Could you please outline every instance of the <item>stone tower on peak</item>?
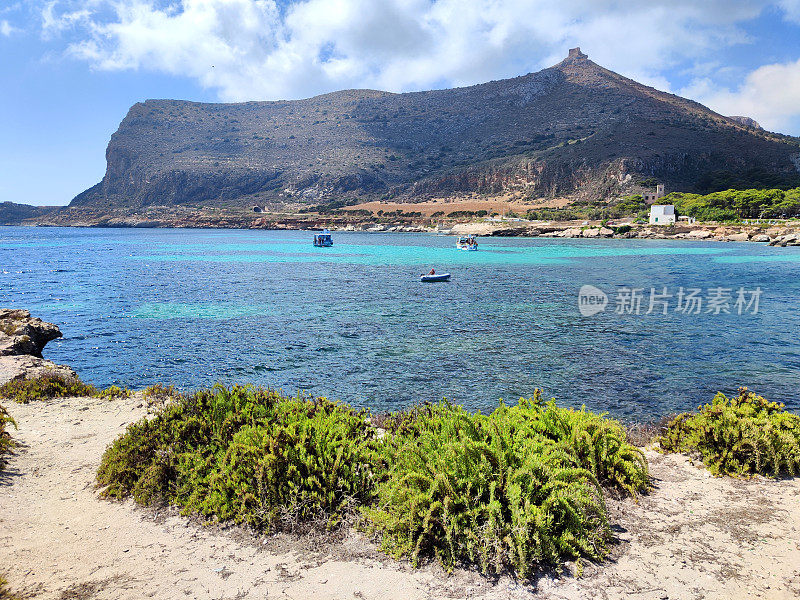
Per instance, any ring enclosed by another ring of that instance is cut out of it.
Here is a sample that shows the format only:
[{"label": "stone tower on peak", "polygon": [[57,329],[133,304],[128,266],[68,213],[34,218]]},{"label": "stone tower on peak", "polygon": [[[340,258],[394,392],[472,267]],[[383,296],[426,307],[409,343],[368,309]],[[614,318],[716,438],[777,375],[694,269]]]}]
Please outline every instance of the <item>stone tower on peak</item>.
[{"label": "stone tower on peak", "polygon": [[587,59],[589,55],[583,54],[579,46],[575,48],[569,49],[568,59]]}]

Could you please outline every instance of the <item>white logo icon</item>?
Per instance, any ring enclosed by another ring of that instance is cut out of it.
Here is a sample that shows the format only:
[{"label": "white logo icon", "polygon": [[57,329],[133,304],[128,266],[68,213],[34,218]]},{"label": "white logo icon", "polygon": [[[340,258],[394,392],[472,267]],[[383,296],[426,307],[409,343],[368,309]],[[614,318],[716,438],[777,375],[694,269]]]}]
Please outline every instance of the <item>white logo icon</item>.
[{"label": "white logo icon", "polygon": [[586,317],[594,315],[605,310],[608,303],[608,297],[603,291],[596,287],[591,285],[584,285],[579,289],[578,300],[578,305],[581,315]]}]

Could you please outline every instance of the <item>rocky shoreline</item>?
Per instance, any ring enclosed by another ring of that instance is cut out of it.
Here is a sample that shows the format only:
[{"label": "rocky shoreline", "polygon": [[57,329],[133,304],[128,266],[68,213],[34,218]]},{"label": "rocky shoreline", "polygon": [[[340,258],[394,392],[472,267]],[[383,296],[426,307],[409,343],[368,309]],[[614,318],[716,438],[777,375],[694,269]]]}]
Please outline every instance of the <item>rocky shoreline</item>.
[{"label": "rocky shoreline", "polygon": [[264,230],[316,230],[327,228],[333,231],[412,233],[433,233],[459,235],[472,234],[480,236],[607,239],[661,239],[764,243],[773,246],[800,246],[800,224],[784,223],[753,225],[729,225],[721,223],[696,223],[691,225],[655,226],[627,222],[623,219],[616,222],[553,222],[514,220],[471,220],[467,221],[445,220],[436,222],[430,218],[386,217],[363,217],[345,213],[328,215],[309,214],[257,213],[241,210],[172,208],[149,209],[141,213],[109,213],[68,208],[50,211],[43,215],[21,219],[0,219],[0,225],[14,225],[48,227],[166,228],[237,229]]},{"label": "rocky shoreline", "polygon": [[569,223],[531,223],[523,225],[498,224],[479,222],[455,223],[448,228],[393,224],[364,223],[339,227],[323,223],[319,225],[338,231],[391,232],[423,232],[456,235],[472,235],[498,237],[541,237],[545,238],[632,239],[699,240],[729,242],[750,242],[765,243],[771,246],[800,246],[800,226],[771,226],[767,228],[756,226],[730,226],[715,224],[700,224],[689,226],[663,227],[633,224],[625,226],[606,226],[598,224],[580,225]]},{"label": "rocky shoreline", "polygon": [[77,376],[70,367],[56,364],[42,358],[42,351],[47,343],[63,336],[58,326],[32,317],[29,311],[18,309],[0,309],[0,386],[13,380],[35,379],[49,374],[65,378],[73,378]]}]

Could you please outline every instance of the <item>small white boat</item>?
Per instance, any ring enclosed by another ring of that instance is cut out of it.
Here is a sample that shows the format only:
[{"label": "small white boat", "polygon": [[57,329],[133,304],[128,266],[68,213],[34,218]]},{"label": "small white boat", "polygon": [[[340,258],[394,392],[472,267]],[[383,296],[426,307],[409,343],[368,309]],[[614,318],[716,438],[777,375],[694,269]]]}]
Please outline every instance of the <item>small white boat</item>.
[{"label": "small white boat", "polygon": [[456,245],[457,249],[468,251],[478,251],[478,245],[476,239],[474,235],[468,235],[466,236],[462,236],[458,238]]},{"label": "small white boat", "polygon": [[420,277],[420,281],[428,283],[435,282],[442,282],[449,281],[450,277],[451,277],[450,273],[442,273],[444,274],[422,275]]}]

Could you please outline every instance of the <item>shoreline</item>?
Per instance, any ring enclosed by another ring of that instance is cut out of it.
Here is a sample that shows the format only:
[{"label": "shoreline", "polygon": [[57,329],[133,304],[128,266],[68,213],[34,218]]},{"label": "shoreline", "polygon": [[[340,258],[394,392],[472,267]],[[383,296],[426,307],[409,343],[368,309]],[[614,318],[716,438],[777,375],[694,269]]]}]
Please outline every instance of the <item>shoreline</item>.
[{"label": "shoreline", "polygon": [[474,235],[481,237],[556,238],[563,239],[635,239],[733,242],[752,242],[781,247],[800,246],[800,224],[744,225],[727,225],[719,223],[700,223],[670,227],[625,223],[610,225],[592,222],[584,225],[573,222],[455,222],[445,227],[397,222],[364,221],[343,223],[324,219],[307,220],[281,220],[265,221],[263,217],[249,222],[212,221],[182,222],[125,220],[112,222],[66,222],[62,223],[40,222],[2,223],[0,227],[29,227],[95,229],[175,229],[269,231],[297,231],[310,232],[326,229],[337,232],[380,233],[424,233],[449,236]]}]

